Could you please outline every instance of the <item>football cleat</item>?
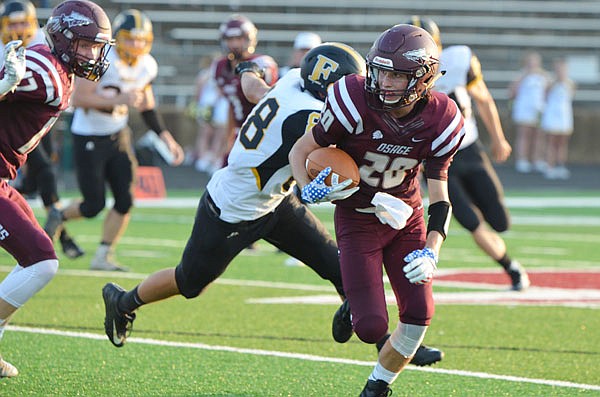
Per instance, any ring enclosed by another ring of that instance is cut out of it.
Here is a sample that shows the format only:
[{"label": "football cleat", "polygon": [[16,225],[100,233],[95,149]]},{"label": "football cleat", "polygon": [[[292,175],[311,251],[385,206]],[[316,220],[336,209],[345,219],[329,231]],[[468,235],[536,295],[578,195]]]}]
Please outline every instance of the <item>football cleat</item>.
[{"label": "football cleat", "polygon": [[379,380],[373,381],[375,380],[368,380],[366,384],[359,397],[386,397],[392,395],[392,390],[388,387],[389,385],[385,381]]},{"label": "football cleat", "polygon": [[[444,356],[444,352],[438,349],[434,348],[421,344],[415,353],[409,364],[411,364],[418,366],[426,366],[434,364],[442,360]],[[387,334],[378,342],[376,344],[377,351],[380,352],[383,346],[387,340],[390,336],[390,334]]]},{"label": "football cleat", "polygon": [[101,244],[91,262],[90,270],[105,271],[117,271],[126,272],[130,270],[116,263],[114,259],[114,255],[111,250],[109,246]]},{"label": "football cleat", "polygon": [[332,335],[334,340],[339,343],[346,343],[350,339],[353,334],[353,329],[351,319],[351,312],[348,300],[346,298],[342,304],[335,313],[333,318],[332,325]]},{"label": "football cleat", "polygon": [[61,228],[63,224],[63,216],[61,211],[54,207],[52,207],[48,212],[47,218],[45,223],[44,230],[53,242],[58,232]]},{"label": "football cleat", "polygon": [[125,290],[116,284],[112,283],[107,283],[102,290],[102,294],[105,305],[105,317],[104,322],[105,332],[109,340],[117,347],[122,347],[132,330],[132,324],[136,317],[135,313],[122,313],[118,308],[118,303]]},{"label": "football cleat", "polygon": [[84,255],[85,253],[73,239],[69,236],[62,233],[61,234],[59,239],[61,244],[63,252],[67,257],[71,259],[75,259]]},{"label": "football cleat", "polygon": [[434,348],[421,344],[409,363],[418,366],[428,366],[436,363],[442,360],[444,356],[444,352],[438,349]]},{"label": "football cleat", "polygon": [[522,266],[519,262],[513,260],[507,272],[511,279],[511,290],[516,291],[522,291],[528,288],[531,283],[529,278],[526,272]]},{"label": "football cleat", "polygon": [[14,366],[10,363],[2,359],[1,355],[0,358],[0,378],[10,377],[14,377],[18,375],[19,373],[16,367]]}]

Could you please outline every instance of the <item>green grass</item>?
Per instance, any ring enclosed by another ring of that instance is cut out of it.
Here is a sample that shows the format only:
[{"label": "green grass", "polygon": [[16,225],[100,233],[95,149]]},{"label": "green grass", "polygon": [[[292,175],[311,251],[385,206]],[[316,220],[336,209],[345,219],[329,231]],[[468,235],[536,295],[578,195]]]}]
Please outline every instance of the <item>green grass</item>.
[{"label": "green grass", "polygon": [[[12,318],[12,326],[57,330],[78,333],[73,335],[51,335],[7,329],[0,345],[0,352],[21,370],[18,378],[0,380],[0,396],[357,396],[376,361],[375,347],[361,343],[355,336],[343,346],[332,341],[330,334],[331,316],[338,305],[267,304],[249,303],[250,299],[323,295],[334,296],[333,288],[306,267],[284,267],[285,257],[261,242],[258,256],[243,255],[235,259],[224,275],[199,298],[191,300],[178,297],[140,308],[130,343],[118,350],[103,336],[103,307],[100,291],[105,282],[114,281],[127,288],[135,286],[145,274],[177,264],[193,223],[194,209],[160,209],[136,208],[130,226],[117,250],[120,261],[137,274],[107,274],[97,278],[84,271],[79,275],[73,270],[86,270],[99,238],[102,218],[68,223],[68,228],[88,253],[78,260],[61,259],[61,273]],[[600,317],[597,309],[549,306],[487,305],[461,305],[439,304],[425,343],[444,349],[447,357],[428,371],[409,369],[393,385],[394,395],[429,396],[600,396],[600,391],[527,382],[522,377],[600,386]],[[600,268],[600,225],[570,225],[569,218],[600,219],[600,208],[519,209],[512,210],[515,224],[505,238],[511,253],[529,268],[554,268],[559,269]],[[500,269],[477,249],[468,234],[454,224],[442,252],[441,268]],[[314,291],[229,284],[228,280],[283,282],[321,287]],[[252,353],[249,349],[319,356],[321,361]],[[470,376],[454,371],[517,377],[516,381]],[[555,224],[538,224],[524,220],[532,216],[556,220]],[[2,250],[0,263],[7,271],[15,262]],[[176,346],[141,343],[137,338],[180,343]],[[331,212],[320,209],[317,214],[332,228]],[[436,287],[436,292],[464,291],[460,288]],[[390,305],[390,317],[396,322],[396,308]],[[227,351],[232,348],[247,349],[243,351]]]}]

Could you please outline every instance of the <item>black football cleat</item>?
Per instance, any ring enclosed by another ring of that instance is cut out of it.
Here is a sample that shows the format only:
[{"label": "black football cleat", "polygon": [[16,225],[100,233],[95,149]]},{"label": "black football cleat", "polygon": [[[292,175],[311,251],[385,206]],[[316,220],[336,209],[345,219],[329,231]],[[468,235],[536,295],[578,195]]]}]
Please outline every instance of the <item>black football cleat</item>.
[{"label": "black football cleat", "polygon": [[122,347],[124,344],[132,329],[132,324],[136,317],[134,313],[122,313],[118,308],[118,303],[120,298],[126,291],[114,283],[107,283],[102,290],[102,294],[105,305],[105,317],[104,322],[105,332],[109,340],[117,347]]},{"label": "black football cleat", "polygon": [[335,313],[333,318],[332,325],[332,335],[334,340],[339,343],[345,343],[352,337],[353,333],[353,329],[351,319],[351,313],[349,303],[346,298],[342,304]]},{"label": "black football cleat", "polygon": [[438,349],[434,348],[421,344],[417,350],[410,363],[417,366],[428,366],[436,363],[442,360],[444,356],[444,352]]},{"label": "black football cleat", "polygon": [[61,233],[59,240],[61,244],[63,252],[67,257],[71,259],[75,259],[80,257],[84,255],[85,253],[77,243],[69,236],[65,233]]},{"label": "black football cleat", "polygon": [[[438,349],[434,348],[421,344],[413,357],[410,362],[410,364],[421,366],[426,366],[434,364],[442,360],[444,356],[444,352]],[[380,352],[383,346],[387,340],[390,336],[390,334],[387,334],[378,342],[376,344],[377,351]]]},{"label": "black football cleat", "polygon": [[366,384],[359,397],[386,397],[392,395],[392,390],[388,387],[389,385],[384,381],[380,380],[374,381],[369,379]]},{"label": "black football cleat", "polygon": [[507,273],[511,279],[511,290],[516,291],[521,291],[525,290],[529,287],[531,283],[527,273],[519,262],[513,260],[510,267],[507,271]]}]

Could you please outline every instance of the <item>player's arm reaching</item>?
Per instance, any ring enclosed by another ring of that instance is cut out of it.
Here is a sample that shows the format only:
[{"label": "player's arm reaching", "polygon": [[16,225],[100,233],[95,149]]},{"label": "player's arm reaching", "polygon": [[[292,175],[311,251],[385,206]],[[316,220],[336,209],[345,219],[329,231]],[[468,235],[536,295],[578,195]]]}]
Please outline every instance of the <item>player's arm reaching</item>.
[{"label": "player's arm reaching", "polygon": [[22,41],[17,40],[6,43],[4,66],[1,72],[0,85],[0,100],[3,100],[7,94],[14,91],[24,76],[26,71],[26,62],[25,47],[22,46]]},{"label": "player's arm reaching", "polygon": [[235,73],[240,76],[240,81],[243,92],[248,101],[255,104],[259,102],[262,98],[269,90],[271,88],[264,79],[265,77],[265,71],[256,63],[252,61],[245,61],[238,64],[235,69]]}]

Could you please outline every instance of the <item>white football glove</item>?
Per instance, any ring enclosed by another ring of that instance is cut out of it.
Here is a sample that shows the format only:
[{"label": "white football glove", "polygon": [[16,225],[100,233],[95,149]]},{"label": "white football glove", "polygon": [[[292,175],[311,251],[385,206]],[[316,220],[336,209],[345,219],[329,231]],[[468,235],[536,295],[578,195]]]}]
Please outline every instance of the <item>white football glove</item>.
[{"label": "white football glove", "polygon": [[352,182],[352,180],[348,179],[340,183],[334,184],[331,186],[326,185],[324,182],[326,178],[332,171],[331,167],[327,167],[320,172],[315,179],[314,179],[308,184],[302,188],[301,197],[303,201],[312,204],[327,201],[342,200],[347,198],[359,190],[358,186],[352,188],[346,189]]},{"label": "white football glove", "polygon": [[432,249],[428,248],[425,248],[421,250],[415,250],[404,257],[404,261],[409,262],[403,269],[406,277],[412,284],[425,284],[431,282],[435,271],[437,267],[438,258]]},{"label": "white football glove", "polygon": [[4,75],[2,79],[0,79],[0,96],[14,91],[24,76],[26,71],[26,64],[25,47],[22,46],[22,40],[15,40],[6,44],[5,49],[4,71]]}]

